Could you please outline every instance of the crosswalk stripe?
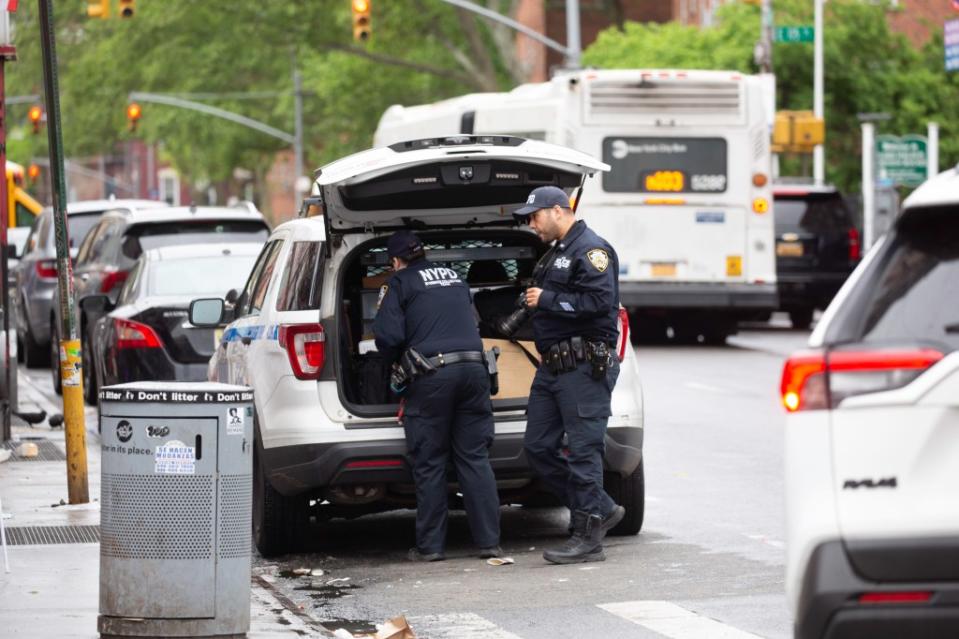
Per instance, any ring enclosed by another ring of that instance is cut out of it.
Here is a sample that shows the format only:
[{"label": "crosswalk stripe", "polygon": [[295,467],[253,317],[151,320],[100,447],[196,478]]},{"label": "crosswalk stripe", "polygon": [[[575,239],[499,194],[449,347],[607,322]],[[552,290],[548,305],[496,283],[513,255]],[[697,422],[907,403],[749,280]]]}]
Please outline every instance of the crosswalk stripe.
[{"label": "crosswalk stripe", "polygon": [[598,605],[604,610],[670,638],[677,639],[761,639],[756,635],[742,631],[707,617],[701,616],[678,605],[664,601],[632,601]]},{"label": "crosswalk stripe", "polygon": [[501,628],[483,617],[473,613],[447,613],[441,614],[409,617],[408,622],[418,636],[430,639],[523,639],[518,636]]}]

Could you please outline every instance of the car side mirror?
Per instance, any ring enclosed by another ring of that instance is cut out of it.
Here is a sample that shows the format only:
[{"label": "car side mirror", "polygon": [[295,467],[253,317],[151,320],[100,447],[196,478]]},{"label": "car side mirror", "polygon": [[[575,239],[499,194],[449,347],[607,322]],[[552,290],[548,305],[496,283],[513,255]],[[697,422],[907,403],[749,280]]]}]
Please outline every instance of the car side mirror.
[{"label": "car side mirror", "polygon": [[198,327],[214,328],[218,326],[222,323],[224,317],[225,305],[224,300],[219,298],[204,298],[193,300],[190,305],[189,316],[190,323]]},{"label": "car side mirror", "polygon": [[97,294],[84,297],[80,300],[79,305],[82,310],[87,314],[100,316],[109,312],[115,308],[115,305],[107,295],[103,294]]}]

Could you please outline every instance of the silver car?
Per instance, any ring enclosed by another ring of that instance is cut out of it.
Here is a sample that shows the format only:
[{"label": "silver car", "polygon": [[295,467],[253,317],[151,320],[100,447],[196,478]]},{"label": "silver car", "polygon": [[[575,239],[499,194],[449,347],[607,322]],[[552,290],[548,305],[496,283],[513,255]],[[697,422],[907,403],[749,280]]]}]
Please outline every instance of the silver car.
[{"label": "silver car", "polygon": [[[14,271],[15,289],[19,297],[16,301],[16,325],[23,359],[28,367],[34,368],[50,365],[50,329],[54,316],[52,301],[57,284],[55,239],[52,210],[49,206],[41,212],[34,223],[19,263]],[[79,246],[87,233],[96,223],[105,211],[167,207],[167,203],[149,200],[115,199],[86,201],[71,203],[67,205],[68,225],[71,257],[75,257]]]}]

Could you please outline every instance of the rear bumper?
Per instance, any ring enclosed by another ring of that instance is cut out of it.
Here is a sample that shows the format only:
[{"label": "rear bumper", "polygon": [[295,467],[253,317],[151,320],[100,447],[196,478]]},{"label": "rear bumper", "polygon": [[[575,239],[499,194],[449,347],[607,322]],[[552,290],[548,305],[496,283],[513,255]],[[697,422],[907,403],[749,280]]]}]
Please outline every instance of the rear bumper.
[{"label": "rear bumper", "polygon": [[[386,484],[409,484],[413,481],[405,438],[383,440],[309,444],[262,449],[265,470],[273,488],[282,494],[293,495],[339,485],[377,483]],[[536,477],[527,461],[523,445],[524,433],[498,433],[488,455],[497,480],[523,479]],[[604,465],[607,471],[627,475],[633,472],[642,459],[643,428],[612,428],[607,431]],[[350,468],[349,463],[385,459],[395,465],[376,467],[358,465]]]},{"label": "rear bumper", "polygon": [[797,307],[810,307],[825,308],[839,290],[850,274],[846,272],[803,272],[799,273],[779,272],[777,278],[780,308]]},{"label": "rear bumper", "polygon": [[723,308],[751,310],[775,310],[778,306],[778,292],[775,284],[724,283],[720,284],[696,283],[642,282],[620,281],[620,299],[622,304],[628,308],[637,307],[641,309],[660,308],[712,309]]},{"label": "rear bumper", "polygon": [[[908,639],[914,637],[959,637],[959,580],[878,582],[865,579],[858,574],[850,562],[842,542],[832,541],[821,544],[812,554],[804,575],[795,624],[795,639]],[[928,591],[933,593],[928,603],[891,604],[859,604],[858,597],[864,592]],[[896,552],[910,542],[889,542],[890,550]],[[943,560],[952,560],[944,555]]]}]

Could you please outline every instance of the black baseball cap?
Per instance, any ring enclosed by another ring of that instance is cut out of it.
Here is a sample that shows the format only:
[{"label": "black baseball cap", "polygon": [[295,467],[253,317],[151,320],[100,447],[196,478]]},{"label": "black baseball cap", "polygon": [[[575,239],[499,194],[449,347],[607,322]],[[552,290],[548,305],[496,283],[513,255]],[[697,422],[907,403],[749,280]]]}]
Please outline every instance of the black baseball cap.
[{"label": "black baseball cap", "polygon": [[528,216],[539,209],[550,208],[557,205],[563,208],[571,208],[568,196],[561,188],[554,186],[543,186],[535,189],[531,192],[526,202],[526,205],[514,211],[513,216],[519,218],[524,218]]},{"label": "black baseball cap", "polygon": [[402,230],[394,233],[388,240],[387,244],[388,256],[391,258],[395,257],[406,260],[415,254],[423,250],[423,246],[420,240],[412,231]]}]

